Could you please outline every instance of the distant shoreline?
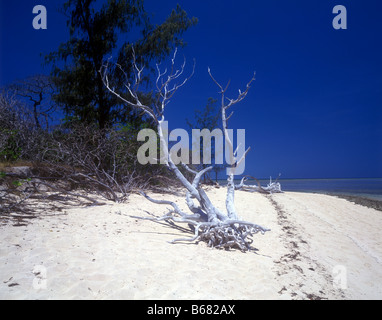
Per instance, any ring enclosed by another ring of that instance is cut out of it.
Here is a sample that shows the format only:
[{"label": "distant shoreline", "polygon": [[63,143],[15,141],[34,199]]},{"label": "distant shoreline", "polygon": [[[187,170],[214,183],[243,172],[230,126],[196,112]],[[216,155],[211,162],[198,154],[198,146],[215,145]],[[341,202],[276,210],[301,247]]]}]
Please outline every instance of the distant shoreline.
[{"label": "distant shoreline", "polygon": [[372,199],[369,198],[364,196],[352,195],[339,194],[327,193],[323,193],[325,194],[348,200],[350,202],[361,205],[366,207],[375,209],[376,210],[382,211],[382,200]]},{"label": "distant shoreline", "polygon": [[[323,194],[341,198],[360,205],[382,211],[382,178],[338,178],[328,179],[324,178],[314,179],[302,179],[298,178],[294,179],[279,179],[282,190],[286,192],[299,192],[306,193]],[[261,185],[266,185],[269,183],[269,179],[259,179]],[[219,180],[220,185],[225,185],[226,180]],[[247,184],[254,184],[254,180],[249,180]],[[240,182],[238,179],[236,183]]]},{"label": "distant shoreline", "polygon": [[[361,178],[347,179],[343,178],[341,179],[279,179],[282,190],[288,192],[294,192],[313,193],[326,194],[341,197],[359,204],[374,208],[382,208],[382,178]],[[267,185],[270,180],[259,180],[262,185]],[[246,184],[254,184],[254,181],[249,180]],[[224,185],[225,181],[221,180],[220,183]]]}]

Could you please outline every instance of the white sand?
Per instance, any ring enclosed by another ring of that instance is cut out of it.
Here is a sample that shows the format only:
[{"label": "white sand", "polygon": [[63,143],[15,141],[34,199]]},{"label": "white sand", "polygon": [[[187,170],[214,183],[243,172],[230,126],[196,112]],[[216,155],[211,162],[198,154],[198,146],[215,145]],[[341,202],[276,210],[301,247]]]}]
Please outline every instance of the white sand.
[{"label": "white sand", "polygon": [[[255,235],[253,245],[259,250],[254,253],[210,249],[203,243],[168,244],[170,240],[187,235],[181,230],[170,228],[168,224],[134,219],[128,215],[146,216],[150,214],[161,215],[167,211],[165,206],[156,205],[137,195],[131,195],[127,204],[108,203],[104,206],[75,208],[34,220],[27,226],[15,227],[11,224],[0,226],[0,299],[312,299],[316,298],[337,299],[382,299],[382,251],[381,240],[382,212],[360,206],[334,197],[314,194],[292,193],[277,194],[270,197],[237,191],[235,204],[242,218],[272,229],[264,235]],[[224,209],[225,189],[212,189],[208,193],[215,204]],[[153,195],[153,197],[171,199],[186,209],[184,197]]]}]

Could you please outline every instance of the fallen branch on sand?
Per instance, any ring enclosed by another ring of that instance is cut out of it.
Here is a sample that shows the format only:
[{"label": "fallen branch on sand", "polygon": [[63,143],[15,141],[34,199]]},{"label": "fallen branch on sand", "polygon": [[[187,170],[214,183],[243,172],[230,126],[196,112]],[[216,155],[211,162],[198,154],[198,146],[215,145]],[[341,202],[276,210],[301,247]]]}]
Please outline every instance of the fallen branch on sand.
[{"label": "fallen branch on sand", "polygon": [[[283,192],[281,189],[281,185],[278,181],[280,174],[279,176],[274,183],[271,179],[269,183],[266,187],[261,186],[260,181],[254,177],[250,176],[244,176],[241,181],[240,184],[235,186],[236,191],[237,190],[241,190],[249,192],[258,192],[266,194],[278,193],[282,193]],[[247,184],[243,183],[249,179],[252,179],[256,181],[258,185],[245,185]]]}]

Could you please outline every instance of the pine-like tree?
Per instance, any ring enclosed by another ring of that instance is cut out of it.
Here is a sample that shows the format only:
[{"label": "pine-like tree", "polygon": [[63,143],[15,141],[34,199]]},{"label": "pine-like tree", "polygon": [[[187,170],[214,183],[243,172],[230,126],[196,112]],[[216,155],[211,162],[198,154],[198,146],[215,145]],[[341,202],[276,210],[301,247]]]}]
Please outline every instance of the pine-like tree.
[{"label": "pine-like tree", "polygon": [[[54,66],[52,73],[58,90],[55,99],[64,109],[68,119],[75,119],[83,123],[97,123],[100,129],[110,126],[118,122],[137,126],[142,123],[141,117],[134,111],[119,107],[121,103],[105,89],[99,71],[104,61],[113,55],[117,56],[118,63],[124,67],[125,73],[121,73],[119,67],[114,70],[115,87],[122,90],[126,78],[132,78],[131,62],[132,58],[131,52],[133,45],[142,62],[147,67],[152,61],[159,62],[169,54],[174,47],[184,45],[181,36],[187,29],[197,23],[197,18],[188,18],[187,14],[179,5],[161,25],[153,26],[150,22],[141,0],[105,0],[102,5],[94,0],[69,0],[64,4],[62,12],[68,17],[67,23],[70,31],[70,39],[59,46],[58,50],[46,56],[46,61]],[[126,35],[134,36],[138,29],[142,39],[121,44],[122,36],[125,40]],[[145,99],[152,99],[148,95]]]}]

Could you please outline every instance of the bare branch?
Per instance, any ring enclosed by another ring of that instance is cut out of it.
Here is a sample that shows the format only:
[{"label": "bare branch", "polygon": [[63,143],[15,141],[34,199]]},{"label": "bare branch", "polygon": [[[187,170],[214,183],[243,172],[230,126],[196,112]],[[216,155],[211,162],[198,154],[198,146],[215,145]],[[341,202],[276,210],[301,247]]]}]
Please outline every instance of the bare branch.
[{"label": "bare branch", "polygon": [[192,185],[196,188],[198,188],[199,184],[200,184],[200,180],[204,174],[213,169],[213,166],[209,166],[211,167],[208,167],[204,169],[197,173],[193,181]]},{"label": "bare branch", "polygon": [[[195,241],[199,240],[207,242],[209,246],[217,248],[238,248],[244,251],[251,250],[250,245],[252,241],[249,237],[258,232],[264,233],[269,230],[252,223],[239,220],[234,207],[234,194],[235,186],[233,182],[233,174],[228,177],[227,197],[226,202],[227,213],[220,212],[211,202],[206,193],[200,185],[201,177],[207,172],[213,169],[212,165],[198,172],[191,169],[186,165],[182,164],[185,169],[195,175],[192,184],[188,181],[172,160],[168,150],[167,142],[164,136],[162,125],[166,107],[177,90],[186,84],[193,75],[195,70],[195,62],[190,76],[184,78],[181,82],[176,83],[184,73],[186,62],[186,58],[180,68],[175,68],[175,62],[177,53],[175,49],[171,62],[171,67],[162,72],[158,64],[156,67],[158,75],[155,84],[157,91],[157,100],[153,108],[143,105],[139,100],[137,91],[143,69],[137,67],[134,52],[134,61],[135,85],[125,84],[126,87],[134,101],[128,101],[110,87],[107,75],[107,64],[102,77],[107,88],[129,106],[142,110],[151,116],[157,123],[157,130],[164,153],[166,166],[171,170],[186,189],[186,203],[193,214],[189,215],[185,213],[172,201],[153,199],[143,192],[140,193],[148,200],[157,204],[166,204],[172,206],[173,210],[161,217],[141,219],[156,221],[167,221],[191,224],[195,227],[194,236],[190,238],[175,239],[172,243],[180,241]],[[225,93],[229,88],[230,80],[224,89],[212,75],[209,67],[208,72],[211,78],[220,89],[220,93],[222,97],[222,117],[224,133],[230,151],[233,147],[228,134],[227,121],[232,117],[233,111],[227,118],[226,110],[246,97],[254,77],[249,81],[244,92],[239,91],[239,95],[235,100],[229,99],[226,105]],[[249,151],[249,147],[239,161],[235,161],[237,165],[241,163]],[[195,205],[193,199],[199,202],[199,206]]]},{"label": "bare branch", "polygon": [[208,72],[211,78],[215,83],[221,90],[220,94],[221,93],[223,93],[227,90],[228,86],[224,89],[223,88],[217,81],[213,76],[209,67],[208,68]]},{"label": "bare branch", "polygon": [[[130,83],[125,84],[125,86],[128,90],[131,96],[135,101],[135,102],[130,101],[126,99],[116,92],[115,89],[110,87],[108,75],[109,61],[101,67],[100,71],[104,85],[109,91],[120,99],[125,103],[133,108],[140,109],[157,123],[158,123],[158,119],[154,112],[149,106],[143,105],[139,99],[138,95],[134,88],[137,89],[141,80],[140,76],[136,78],[136,82],[133,88],[131,87]],[[119,67],[121,66],[117,65]]]},{"label": "bare branch", "polygon": [[193,170],[187,165],[183,163],[181,163],[184,168],[189,172],[195,175],[199,173],[198,172],[194,170]]}]

